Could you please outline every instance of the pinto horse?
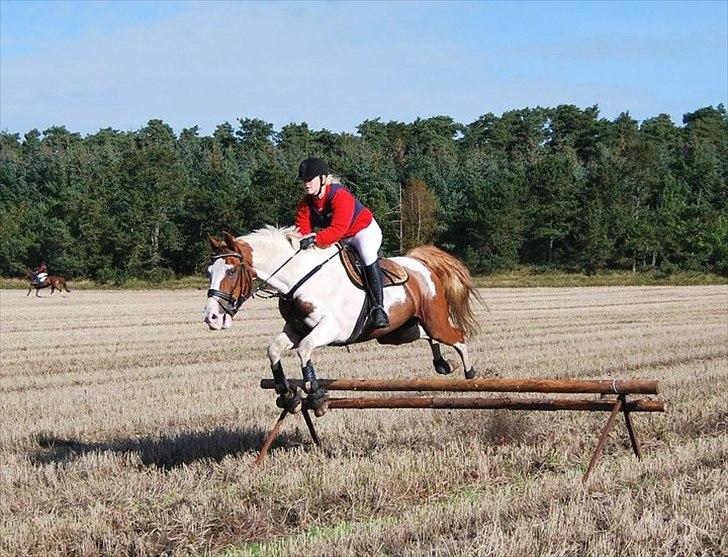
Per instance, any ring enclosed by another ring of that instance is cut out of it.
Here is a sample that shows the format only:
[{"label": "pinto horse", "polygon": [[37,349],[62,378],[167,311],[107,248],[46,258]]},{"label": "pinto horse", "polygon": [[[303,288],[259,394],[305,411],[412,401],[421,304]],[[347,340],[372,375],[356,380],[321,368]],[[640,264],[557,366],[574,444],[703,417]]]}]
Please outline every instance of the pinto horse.
[{"label": "pinto horse", "polygon": [[32,289],[36,289],[35,295],[39,298],[39,290],[49,287],[51,288],[51,296],[57,289],[60,293],[64,290],[69,293],[71,292],[67,287],[65,278],[61,276],[51,275],[46,276],[44,280],[40,284],[36,284],[35,279],[35,274],[29,271],[26,271],[26,277],[31,281],[27,296],[31,293]]},{"label": "pinto horse", "polygon": [[211,330],[228,329],[242,303],[262,288],[254,288],[254,280],[262,281],[263,290],[279,297],[279,309],[286,322],[281,333],[272,340],[267,349],[278,394],[277,405],[294,413],[300,411],[302,402],[298,392],[290,387],[282,369],[281,356],[285,350],[295,349],[300,360],[308,406],[321,416],[326,410],[327,393],[318,380],[312,362],[312,354],[317,347],[375,340],[380,343],[397,345],[423,339],[429,341],[436,371],[444,375],[453,370],[441,354],[440,344],[452,346],[460,357],[466,378],[473,378],[476,373],[470,363],[465,340],[477,330],[471,301],[480,297],[465,266],[456,258],[433,246],[423,246],[412,249],[404,256],[389,260],[404,268],[408,277],[404,284],[384,288],[384,305],[389,317],[390,327],[374,330],[360,327],[366,293],[354,285],[338,257],[341,246],[300,250],[300,233],[295,227],[279,228],[269,226],[238,238],[223,231],[223,240],[207,237],[215,255],[208,269],[209,286],[203,320]]}]

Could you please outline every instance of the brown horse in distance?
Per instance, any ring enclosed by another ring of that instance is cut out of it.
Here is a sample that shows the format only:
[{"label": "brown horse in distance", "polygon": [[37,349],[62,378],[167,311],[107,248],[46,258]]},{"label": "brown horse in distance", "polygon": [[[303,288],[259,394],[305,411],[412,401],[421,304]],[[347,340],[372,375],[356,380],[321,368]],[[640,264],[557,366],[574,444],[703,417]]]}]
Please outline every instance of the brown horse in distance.
[{"label": "brown horse in distance", "polygon": [[34,283],[34,273],[27,271],[26,276],[31,282],[28,292],[26,296],[30,294],[33,288],[37,289],[35,295],[39,298],[39,290],[49,287],[51,288],[51,296],[57,289],[60,293],[64,290],[67,292],[72,292],[68,289],[65,277],[54,275],[48,275],[42,283],[38,284]]}]

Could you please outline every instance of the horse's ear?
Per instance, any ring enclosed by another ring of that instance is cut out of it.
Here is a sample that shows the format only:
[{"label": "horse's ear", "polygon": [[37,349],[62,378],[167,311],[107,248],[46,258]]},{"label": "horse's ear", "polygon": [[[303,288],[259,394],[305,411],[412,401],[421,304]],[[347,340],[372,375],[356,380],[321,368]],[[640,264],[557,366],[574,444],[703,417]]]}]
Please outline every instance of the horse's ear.
[{"label": "horse's ear", "polygon": [[220,253],[224,250],[225,246],[224,242],[215,238],[208,233],[208,242],[211,247],[216,253]]},{"label": "horse's ear", "polygon": [[294,229],[285,233],[285,237],[289,242],[294,249],[297,250],[300,248],[300,243],[301,235],[298,228],[294,228]]},{"label": "horse's ear", "polygon": [[235,239],[236,238],[226,231],[222,231],[224,242],[230,250],[235,252],[239,252],[239,248]]}]

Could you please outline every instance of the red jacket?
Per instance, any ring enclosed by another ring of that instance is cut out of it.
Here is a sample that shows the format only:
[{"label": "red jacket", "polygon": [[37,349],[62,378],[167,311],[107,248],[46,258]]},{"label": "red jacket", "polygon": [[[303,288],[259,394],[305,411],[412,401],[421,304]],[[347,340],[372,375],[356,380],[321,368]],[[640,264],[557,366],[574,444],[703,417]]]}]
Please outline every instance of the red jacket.
[{"label": "red jacket", "polygon": [[[356,199],[347,189],[341,188],[336,192],[331,200],[331,209],[332,213],[331,224],[316,234],[316,244],[321,247],[326,247],[342,239],[352,237],[365,228],[372,222],[373,216],[370,210],[364,207],[352,222],[355,211]],[[295,222],[303,236],[313,232],[312,218],[308,199],[312,199],[315,208],[320,211],[324,211],[327,201],[330,185],[327,185],[325,193],[322,198],[313,198],[307,195],[303,197],[298,206]]]}]

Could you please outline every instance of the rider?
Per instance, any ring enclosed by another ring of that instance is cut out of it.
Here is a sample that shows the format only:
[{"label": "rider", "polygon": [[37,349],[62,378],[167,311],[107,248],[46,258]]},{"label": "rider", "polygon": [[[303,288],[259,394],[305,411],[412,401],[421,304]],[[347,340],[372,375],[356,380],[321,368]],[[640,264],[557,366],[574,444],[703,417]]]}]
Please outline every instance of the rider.
[{"label": "rider", "polygon": [[36,270],[34,278],[34,284],[39,285],[43,283],[48,275],[47,272],[47,267],[45,261],[41,260],[40,264]]},{"label": "rider", "polygon": [[[303,181],[306,194],[299,203],[295,221],[302,235],[301,246],[304,250],[314,245],[325,247],[343,239],[356,249],[363,263],[367,287],[373,304],[370,315],[374,328],[385,328],[390,324],[383,305],[383,277],[377,254],[382,242],[382,232],[371,212],[346,188],[339,183],[330,173],[325,163],[319,158],[312,157],[305,160],[300,164],[298,177]],[[320,228],[319,232],[313,233],[314,226]]]}]

